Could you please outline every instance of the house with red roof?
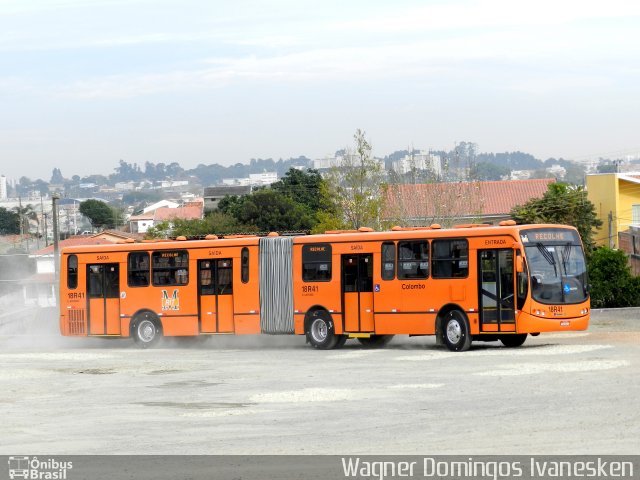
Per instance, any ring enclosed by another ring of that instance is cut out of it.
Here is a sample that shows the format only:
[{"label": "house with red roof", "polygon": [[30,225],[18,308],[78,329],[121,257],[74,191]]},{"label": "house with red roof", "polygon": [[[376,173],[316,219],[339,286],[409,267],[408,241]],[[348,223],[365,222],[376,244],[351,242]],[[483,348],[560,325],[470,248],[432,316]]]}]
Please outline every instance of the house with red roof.
[{"label": "house with red roof", "polygon": [[158,223],[167,221],[170,222],[176,219],[194,220],[203,218],[203,206],[202,202],[190,202],[183,205],[175,207],[160,207],[152,211],[144,212],[138,215],[132,215],[129,219],[131,232],[142,234],[146,233],[148,229],[158,224]]},{"label": "house with red roof", "polygon": [[[55,294],[55,284],[57,280],[55,274],[54,246],[52,244],[29,255],[36,261],[36,273],[30,277],[21,280],[24,301],[25,305],[30,305],[43,307],[54,306],[58,303]],[[121,242],[131,238],[136,239],[141,239],[142,235],[112,230],[107,230],[91,235],[80,235],[72,236],[59,242],[59,250],[71,246],[111,244]]]},{"label": "house with red roof", "polygon": [[490,223],[495,224],[510,218],[510,212],[515,206],[523,204],[534,198],[540,198],[547,192],[549,184],[555,182],[555,178],[526,180],[461,182],[391,185],[387,190],[386,204],[383,219],[391,223],[414,226],[428,225],[438,223],[446,226],[462,223]]}]

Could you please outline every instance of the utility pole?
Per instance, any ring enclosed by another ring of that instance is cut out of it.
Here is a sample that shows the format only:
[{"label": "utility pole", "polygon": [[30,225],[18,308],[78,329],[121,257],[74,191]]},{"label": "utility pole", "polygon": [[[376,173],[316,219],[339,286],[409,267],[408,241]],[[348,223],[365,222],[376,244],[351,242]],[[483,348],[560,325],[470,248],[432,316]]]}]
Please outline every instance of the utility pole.
[{"label": "utility pole", "polygon": [[45,242],[45,246],[46,248],[49,244],[48,243],[48,224],[47,219],[48,215],[47,213],[43,213],[44,225],[44,232]]},{"label": "utility pole", "polygon": [[57,194],[52,194],[53,222],[53,234],[54,256],[54,274],[56,281],[56,285],[58,284],[59,276],[60,263],[59,256],[59,243],[58,220],[58,207],[57,203],[60,198]]},{"label": "utility pole", "polygon": [[613,229],[613,214],[611,210],[608,215],[608,228],[609,246],[612,250],[614,248]]}]

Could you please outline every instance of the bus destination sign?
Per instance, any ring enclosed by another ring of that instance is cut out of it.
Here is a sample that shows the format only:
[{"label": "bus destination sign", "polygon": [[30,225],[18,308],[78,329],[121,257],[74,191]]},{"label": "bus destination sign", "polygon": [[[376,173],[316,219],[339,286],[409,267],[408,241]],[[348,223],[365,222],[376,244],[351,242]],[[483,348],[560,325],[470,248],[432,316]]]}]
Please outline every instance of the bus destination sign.
[{"label": "bus destination sign", "polygon": [[526,230],[521,232],[521,238],[523,243],[579,243],[579,236],[575,231],[571,230],[546,228],[548,229],[544,229]]}]

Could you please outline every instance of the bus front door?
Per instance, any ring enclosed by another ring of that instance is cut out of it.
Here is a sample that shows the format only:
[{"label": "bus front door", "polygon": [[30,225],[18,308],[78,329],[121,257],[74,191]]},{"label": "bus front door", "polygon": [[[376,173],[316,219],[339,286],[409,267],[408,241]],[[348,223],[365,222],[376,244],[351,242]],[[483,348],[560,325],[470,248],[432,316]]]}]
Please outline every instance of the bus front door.
[{"label": "bus front door", "polygon": [[200,328],[201,333],[229,333],[234,331],[233,286],[233,263],[231,258],[225,259],[207,259],[198,261],[198,280]]},{"label": "bus front door", "polygon": [[119,276],[119,264],[115,263],[108,264],[95,264],[87,265],[87,291],[88,303],[89,335],[118,335],[121,333],[120,324],[120,299]]},{"label": "bus front door", "polygon": [[342,256],[342,283],[343,305],[344,324],[346,332],[374,332],[373,271],[373,254],[351,254]]},{"label": "bus front door", "polygon": [[478,264],[480,283],[479,299],[480,303],[481,330],[487,332],[515,331],[514,278],[514,252],[510,249],[488,249],[478,251],[479,259]]}]

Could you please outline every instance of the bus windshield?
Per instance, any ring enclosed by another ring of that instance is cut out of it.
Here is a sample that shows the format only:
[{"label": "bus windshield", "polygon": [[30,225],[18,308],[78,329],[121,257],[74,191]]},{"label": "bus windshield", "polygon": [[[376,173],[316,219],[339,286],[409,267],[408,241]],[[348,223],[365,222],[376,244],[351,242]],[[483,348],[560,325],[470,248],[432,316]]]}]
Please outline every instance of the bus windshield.
[{"label": "bus windshield", "polygon": [[586,265],[582,247],[571,243],[555,244],[536,242],[525,247],[531,279],[532,295],[536,301],[547,304],[564,304],[579,303],[585,301],[587,297],[587,284]]}]

